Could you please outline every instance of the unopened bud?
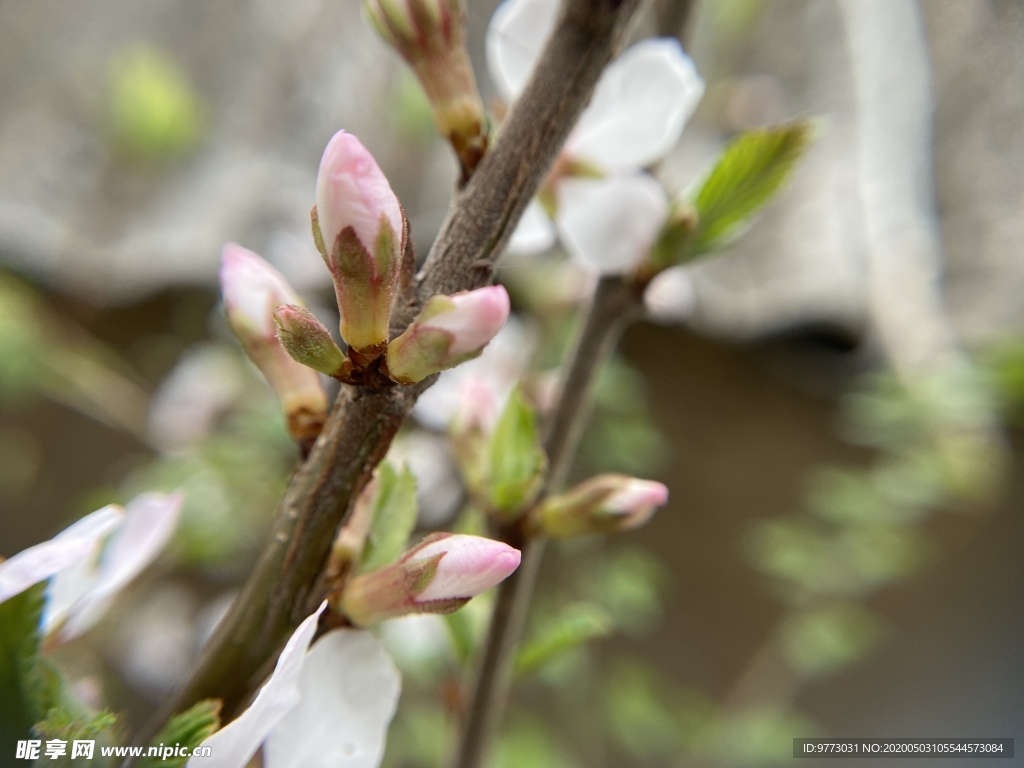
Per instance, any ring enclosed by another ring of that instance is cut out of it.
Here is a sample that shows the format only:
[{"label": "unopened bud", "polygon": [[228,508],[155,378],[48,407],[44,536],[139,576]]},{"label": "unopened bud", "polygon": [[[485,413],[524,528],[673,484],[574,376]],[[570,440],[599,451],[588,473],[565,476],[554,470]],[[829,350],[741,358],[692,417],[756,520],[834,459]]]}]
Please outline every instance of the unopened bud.
[{"label": "unopened bud", "polygon": [[468,175],[483,156],[487,142],[487,125],[486,114],[477,89],[465,42],[465,11],[461,0],[366,0],[365,7],[367,15],[380,34],[411,66],[428,97],[439,133],[451,142],[462,164],[464,175]]},{"label": "unopened bud", "polygon": [[491,286],[448,296],[435,296],[428,300],[418,316],[404,333],[388,345],[386,362],[389,374],[393,380],[402,383],[413,383],[479,355],[483,349],[505,324],[511,308],[507,291],[502,286]]},{"label": "unopened bud", "polygon": [[332,275],[341,315],[340,330],[344,341],[364,358],[373,359],[379,356],[388,338],[388,324],[404,251],[406,233],[404,213],[386,178],[372,156],[353,135],[340,130],[329,142],[322,158],[317,181],[316,204],[312,214],[314,237]]},{"label": "unopened bud", "polygon": [[280,306],[275,310],[274,317],[277,324],[277,336],[282,346],[294,360],[313,369],[332,377],[341,375],[350,364],[344,354],[330,335],[329,331],[304,307],[289,304]]},{"label": "unopened bud", "polygon": [[387,619],[414,613],[450,613],[465,604],[471,598],[503,581],[519,566],[521,554],[519,550],[497,541],[470,535],[435,534],[405,553],[396,563],[354,578],[345,586],[339,608],[356,626],[369,626]]},{"label": "unopened bud", "polygon": [[668,496],[667,487],[658,482],[642,480],[618,474],[606,474],[592,478],[566,493],[548,498],[532,514],[532,526],[539,532],[555,538],[564,538],[587,533],[607,533],[634,528],[646,523],[657,509],[666,503]]},{"label": "unopened bud", "polygon": [[301,443],[315,438],[320,432],[328,410],[327,398],[316,372],[292,359],[278,341],[274,319],[274,308],[282,304],[302,305],[302,301],[281,274],[256,254],[234,243],[229,243],[223,247],[220,276],[227,321],[249,357],[265,377],[280,399],[292,437]]}]

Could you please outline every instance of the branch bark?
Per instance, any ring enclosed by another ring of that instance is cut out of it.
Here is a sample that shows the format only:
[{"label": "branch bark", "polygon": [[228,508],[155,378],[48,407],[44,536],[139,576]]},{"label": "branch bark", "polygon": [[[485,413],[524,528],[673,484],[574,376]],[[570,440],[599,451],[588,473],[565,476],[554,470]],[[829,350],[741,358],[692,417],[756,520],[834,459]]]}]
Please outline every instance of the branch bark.
[{"label": "branch bark", "polygon": [[[642,303],[634,287],[621,276],[608,276],[600,279],[576,339],[560,388],[559,401],[545,431],[545,447],[549,464],[542,495],[558,489],[568,479],[591,408],[593,387],[599,374],[611,356],[626,325],[641,314]],[[499,538],[523,550],[520,568],[500,585],[483,652],[474,682],[472,695],[454,764],[455,768],[476,768],[483,765],[491,742],[500,722],[512,679],[516,650],[521,640],[546,543],[543,538],[526,538],[518,525],[512,524],[499,531]]]},{"label": "branch bark", "polygon": [[[273,534],[241,593],[211,639],[195,671],[161,719],[204,698],[221,698],[225,722],[239,713],[260,683],[292,630],[324,599],[325,589],[318,581],[335,535],[348,518],[352,504],[420,394],[432,381],[420,385],[374,392],[344,387],[310,456],[295,475],[278,509]],[[534,75],[475,174],[455,198],[448,217],[414,286],[395,313],[396,325],[408,320],[422,301],[432,295],[470,289],[489,284],[497,258],[587,102],[605,65],[614,53],[639,0],[567,0]]]}]

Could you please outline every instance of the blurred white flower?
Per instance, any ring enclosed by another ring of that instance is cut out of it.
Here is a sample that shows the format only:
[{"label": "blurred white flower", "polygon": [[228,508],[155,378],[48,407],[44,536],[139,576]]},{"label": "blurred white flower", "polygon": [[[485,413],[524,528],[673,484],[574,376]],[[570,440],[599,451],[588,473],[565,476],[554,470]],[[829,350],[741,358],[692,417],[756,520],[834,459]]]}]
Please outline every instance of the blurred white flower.
[{"label": "blurred white flower", "polygon": [[155,393],[149,417],[148,432],[157,446],[167,451],[184,450],[208,435],[219,417],[233,405],[244,385],[244,379],[239,368],[236,356],[219,346],[205,344],[189,348]]},{"label": "blurred white flower", "polygon": [[395,467],[406,465],[416,478],[416,484],[419,525],[426,527],[437,527],[448,520],[457,510],[456,506],[461,494],[461,488],[448,447],[447,441],[444,437],[419,430],[411,430],[396,437],[388,451],[387,458]]},{"label": "blurred white flower", "polygon": [[[692,62],[675,39],[648,39],[630,48],[607,68],[578,124],[567,141],[541,196],[554,212],[554,227],[538,199],[528,206],[508,248],[514,253],[536,253],[553,246],[557,231],[572,256],[605,273],[622,272],[635,265],[651,246],[667,213],[667,199],[659,184],[640,170],[663,157],[676,144],[687,121],[703,95],[704,85]],[[523,89],[554,26],[558,3],[553,0],[506,0],[493,16],[487,35],[487,58],[492,75],[503,96],[511,102]]]},{"label": "blurred white flower", "polygon": [[0,602],[4,602],[34,585],[70,568],[94,555],[98,550],[104,537],[120,525],[123,519],[123,511],[112,504],[90,514],[73,524],[50,540],[33,546],[0,563]]},{"label": "blurred white flower", "polygon": [[43,619],[44,630],[48,634],[58,628],[61,641],[67,641],[87,631],[101,618],[115,595],[129,583],[153,561],[171,540],[185,495],[180,492],[170,494],[144,493],[132,499],[124,509],[122,522],[109,539],[98,562],[91,558],[84,559],[74,566],[57,574],[49,585],[47,606]]},{"label": "blurred white flower", "polygon": [[691,316],[696,306],[696,291],[690,268],[686,266],[676,266],[665,270],[655,276],[644,293],[644,303],[650,320],[663,324],[673,324],[683,322]]},{"label": "blurred white flower", "polygon": [[133,602],[127,609],[132,620],[117,623],[107,646],[109,660],[134,687],[155,700],[172,691],[188,673],[196,652],[197,601],[188,588],[177,583],[164,583]]},{"label": "blurred white flower", "polygon": [[48,635],[59,629],[60,640],[69,640],[92,627],[102,615],[115,595],[146,567],[162,550],[170,539],[177,521],[184,495],[179,492],[171,494],[146,493],[134,498],[125,508],[109,505],[81,519],[48,541],[31,547],[0,564],[0,602],[9,599],[35,584],[52,578],[47,591],[47,602],[42,619],[43,633]]},{"label": "blurred white flower", "polygon": [[264,768],[377,768],[383,756],[387,728],[396,708],[400,687],[399,674],[378,640],[370,632],[338,629],[325,635],[310,649],[324,605],[299,625],[284,648],[272,674],[246,712],[202,742],[212,750],[210,757],[192,757],[188,768],[244,768],[262,744]]},{"label": "blurred white flower", "polygon": [[416,669],[445,659],[450,647],[449,635],[443,618],[436,614],[417,614],[384,621],[379,628],[382,641],[391,655],[403,669]]}]

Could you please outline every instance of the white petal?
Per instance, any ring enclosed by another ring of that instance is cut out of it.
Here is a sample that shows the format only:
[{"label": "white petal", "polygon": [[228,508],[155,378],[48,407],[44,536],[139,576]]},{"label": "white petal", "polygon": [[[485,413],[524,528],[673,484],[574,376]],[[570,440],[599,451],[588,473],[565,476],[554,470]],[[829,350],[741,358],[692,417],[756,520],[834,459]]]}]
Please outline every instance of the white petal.
[{"label": "white petal", "polygon": [[48,635],[63,622],[71,609],[95,584],[97,577],[96,560],[105,536],[122,524],[125,514],[124,509],[116,505],[109,505],[77,522],[56,536],[54,541],[83,539],[89,542],[88,551],[84,556],[54,576],[47,588],[47,602],[42,619],[43,634]]},{"label": "white petal", "polygon": [[123,514],[119,507],[108,506],[94,512],[78,521],[52,539],[29,548],[0,563],[0,602],[7,600],[34,585],[58,574],[85,560],[97,550],[101,539],[120,524]]},{"label": "white petal", "polygon": [[605,274],[625,272],[634,267],[644,258],[654,242],[667,214],[668,204],[664,191],[654,178],[645,173],[607,177],[597,180],[577,178],[566,179],[559,185],[559,206],[556,221],[564,244],[570,255]]},{"label": "white petal", "polygon": [[632,47],[610,65],[600,80],[591,102],[570,139],[566,152],[608,170],[622,170],[642,168],[661,158],[677,143],[687,121],[703,95],[704,85],[692,62],[674,38],[649,39]]},{"label": "white petal", "polygon": [[514,255],[532,255],[542,253],[553,247],[556,240],[556,233],[550,218],[535,198],[527,206],[507,246],[508,253]]},{"label": "white petal", "polygon": [[308,654],[300,680],[301,701],[276,727],[264,746],[264,768],[377,768],[383,756],[387,729],[395,711],[400,691],[399,674],[379,641],[369,632],[353,630],[337,630],[322,637]]},{"label": "white petal", "polygon": [[499,91],[505,99],[511,101],[522,91],[538,59],[543,46],[554,27],[559,4],[556,0],[507,0],[494,12],[488,30],[486,44],[488,66]]},{"label": "white petal", "polygon": [[102,615],[111,597],[133,580],[164,548],[173,534],[183,500],[183,493],[170,494],[144,493],[132,500],[127,506],[124,524],[108,544],[99,567],[95,583],[72,609],[67,622],[60,634],[62,640],[67,641],[91,628]]},{"label": "white petal", "polygon": [[697,300],[692,276],[689,267],[678,266],[664,270],[655,277],[644,292],[644,303],[650,318],[656,322],[667,324],[682,322],[692,314]]},{"label": "white petal", "polygon": [[319,617],[326,606],[326,601],[316,612],[301,623],[290,638],[280,656],[274,671],[250,707],[237,718],[205,740],[202,745],[210,748],[210,757],[192,757],[187,764],[188,768],[244,768],[262,743],[287,714],[295,708],[300,698],[300,682],[307,651],[315,633]]}]

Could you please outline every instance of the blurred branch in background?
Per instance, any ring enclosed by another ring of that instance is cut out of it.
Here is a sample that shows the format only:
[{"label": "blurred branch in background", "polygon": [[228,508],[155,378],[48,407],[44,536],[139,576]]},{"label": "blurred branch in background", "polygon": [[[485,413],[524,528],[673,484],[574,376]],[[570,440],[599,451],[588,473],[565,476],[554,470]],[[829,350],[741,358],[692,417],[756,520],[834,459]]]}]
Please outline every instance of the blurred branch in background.
[{"label": "blurred branch in background", "polygon": [[135,438],[143,445],[148,445],[147,423],[150,395],[134,379],[116,353],[65,317],[60,316],[46,305],[27,284],[0,272],[0,360],[0,393],[6,398],[17,398],[41,394]]}]

